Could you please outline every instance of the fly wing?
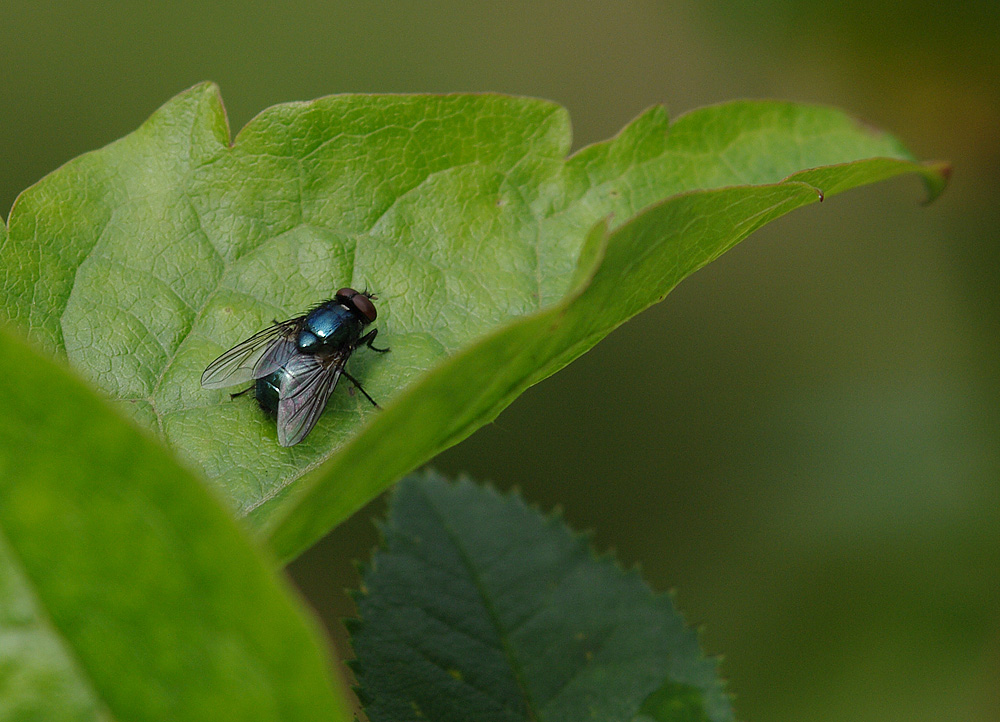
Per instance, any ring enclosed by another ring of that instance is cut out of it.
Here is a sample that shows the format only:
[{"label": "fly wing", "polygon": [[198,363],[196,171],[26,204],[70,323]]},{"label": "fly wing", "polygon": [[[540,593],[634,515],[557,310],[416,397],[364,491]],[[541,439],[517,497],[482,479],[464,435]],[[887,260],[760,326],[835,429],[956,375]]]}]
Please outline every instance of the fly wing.
[{"label": "fly wing", "polygon": [[252,380],[266,376],[281,368],[296,352],[295,336],[305,316],[276,324],[259,332],[226,352],[213,361],[206,369],[201,378],[202,387],[211,389],[246,383]]},{"label": "fly wing", "polygon": [[295,356],[285,365],[280,388],[277,418],[278,443],[284,447],[295,445],[309,433],[320,416],[342,373],[346,359],[339,354],[324,359],[314,355],[300,354]]}]

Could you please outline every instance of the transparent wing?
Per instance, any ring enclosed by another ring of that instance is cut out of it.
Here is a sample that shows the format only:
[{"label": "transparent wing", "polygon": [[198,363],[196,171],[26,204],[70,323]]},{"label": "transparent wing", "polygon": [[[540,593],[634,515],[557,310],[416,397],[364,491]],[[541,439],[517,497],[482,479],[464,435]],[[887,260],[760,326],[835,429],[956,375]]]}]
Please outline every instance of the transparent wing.
[{"label": "transparent wing", "polygon": [[310,432],[321,414],[341,375],[346,359],[339,354],[323,359],[313,355],[300,354],[291,359],[285,366],[285,372],[282,376],[277,417],[277,428],[279,444],[285,447],[297,444]]},{"label": "transparent wing", "polygon": [[206,369],[201,378],[202,387],[211,389],[245,383],[269,375],[283,366],[296,352],[295,336],[305,317],[301,316],[272,326],[259,332],[226,352],[213,361]]}]

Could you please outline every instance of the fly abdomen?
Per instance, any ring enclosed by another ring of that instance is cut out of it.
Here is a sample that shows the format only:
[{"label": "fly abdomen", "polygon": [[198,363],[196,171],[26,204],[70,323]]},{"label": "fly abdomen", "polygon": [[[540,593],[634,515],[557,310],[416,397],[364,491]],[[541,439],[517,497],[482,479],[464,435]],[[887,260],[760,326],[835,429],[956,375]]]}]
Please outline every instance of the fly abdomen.
[{"label": "fly abdomen", "polygon": [[271,374],[256,380],[254,388],[255,397],[261,409],[273,417],[277,416],[280,397],[280,386],[281,378],[284,374],[283,368]]}]

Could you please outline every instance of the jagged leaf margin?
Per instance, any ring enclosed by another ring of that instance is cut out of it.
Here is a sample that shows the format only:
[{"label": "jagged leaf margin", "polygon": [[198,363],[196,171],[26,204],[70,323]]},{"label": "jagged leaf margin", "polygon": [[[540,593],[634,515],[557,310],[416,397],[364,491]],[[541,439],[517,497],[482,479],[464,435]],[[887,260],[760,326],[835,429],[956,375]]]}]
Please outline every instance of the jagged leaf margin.
[{"label": "jagged leaf margin", "polygon": [[381,527],[383,542],[362,577],[362,592],[356,595],[360,618],[349,625],[357,658],[354,667],[360,695],[373,722],[395,722],[417,718],[438,722],[482,720],[517,722],[528,721],[629,720],[641,712],[655,719],[666,709],[686,720],[732,721],[731,705],[716,674],[716,663],[702,655],[695,632],[685,626],[669,595],[654,594],[635,571],[625,572],[610,556],[596,557],[586,536],[572,533],[558,515],[544,516],[514,493],[505,495],[462,479],[452,485],[434,471],[408,476],[394,490],[387,520]]}]

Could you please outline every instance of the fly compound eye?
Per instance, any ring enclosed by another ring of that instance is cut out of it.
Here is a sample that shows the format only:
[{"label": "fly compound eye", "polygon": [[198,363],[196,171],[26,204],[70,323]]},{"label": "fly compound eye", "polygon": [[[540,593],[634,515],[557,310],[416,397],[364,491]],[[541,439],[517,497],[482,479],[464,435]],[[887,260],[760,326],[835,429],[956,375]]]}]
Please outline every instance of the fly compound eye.
[{"label": "fly compound eye", "polygon": [[366,323],[374,322],[377,316],[377,312],[370,299],[374,296],[366,293],[360,293],[354,289],[348,288],[342,288],[336,292],[336,299],[348,307],[352,308],[364,318]]},{"label": "fly compound eye", "polygon": [[359,313],[365,318],[368,323],[375,322],[377,315],[377,311],[368,296],[356,292],[350,302]]}]

